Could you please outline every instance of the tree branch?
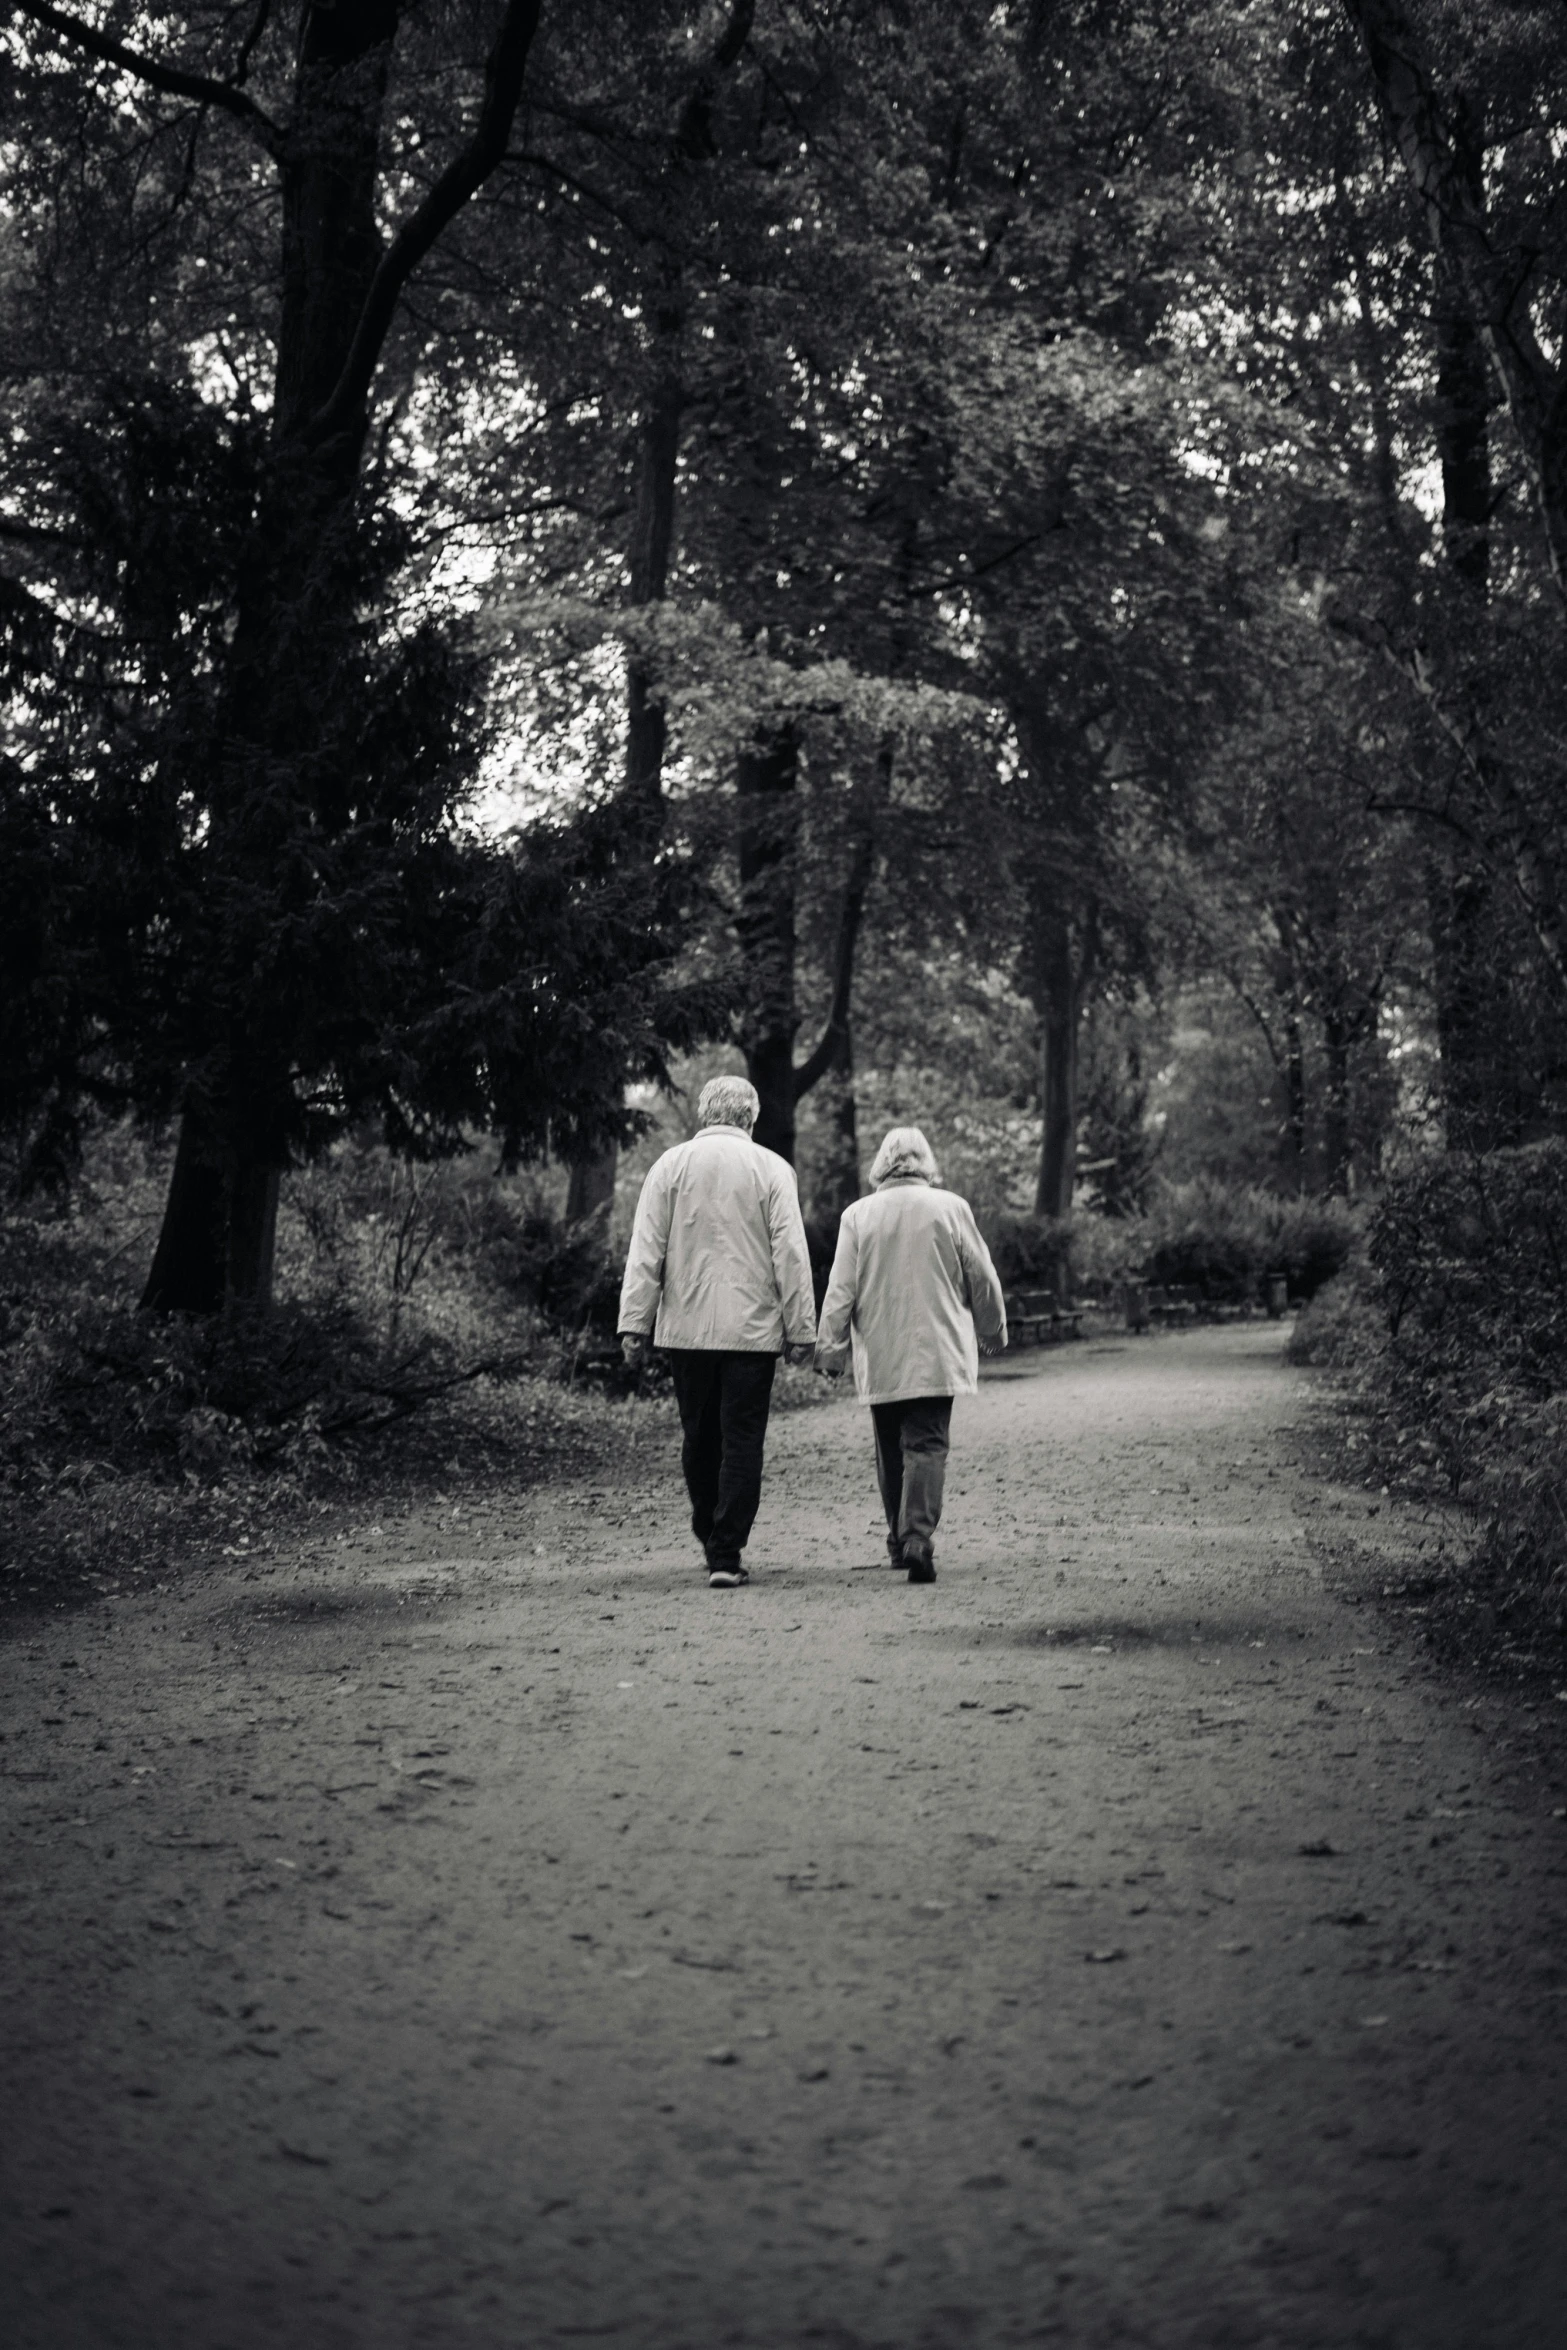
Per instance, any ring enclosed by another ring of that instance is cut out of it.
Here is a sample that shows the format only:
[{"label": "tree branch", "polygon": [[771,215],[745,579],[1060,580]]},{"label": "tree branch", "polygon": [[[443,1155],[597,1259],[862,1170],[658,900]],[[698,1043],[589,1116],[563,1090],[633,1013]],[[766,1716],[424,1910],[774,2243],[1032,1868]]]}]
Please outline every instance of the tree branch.
[{"label": "tree branch", "polygon": [[283,144],[281,128],[242,89],[230,83],[145,56],[80,19],[50,5],[48,0],[11,0],[16,13],[32,19],[63,40],[101,60],[118,67],[164,93],[219,108],[241,123],[275,160]]},{"label": "tree branch", "polygon": [[449,225],[504,160],[543,0],[508,0],[501,28],[486,65],[483,99],[475,132],[392,240],[370,284],[352,344],[335,388],[307,429],[308,441],[318,447],[345,432],[360,430],[368,394],[402,289]]},{"label": "tree branch", "polygon": [[1418,648],[1399,648],[1382,622],[1368,622],[1353,615],[1329,614],[1329,627],[1381,656],[1413,687],[1458,755],[1482,801],[1495,818],[1510,848],[1511,878],[1516,895],[1559,988],[1567,989],[1567,923],[1556,865],[1535,818],[1506,763],[1487,749],[1482,729],[1472,713],[1454,712],[1448,705],[1430,665]]},{"label": "tree branch", "polygon": [[1461,164],[1456,138],[1401,0],[1343,0],[1344,11],[1361,36],[1381,106],[1427,218],[1434,246],[1450,261],[1474,324],[1502,380],[1509,410],[1539,497],[1556,586],[1567,596],[1567,409],[1563,375],[1541,349],[1529,312],[1526,290],[1540,254],[1520,248],[1510,264],[1496,251],[1487,229],[1483,187],[1475,189]]}]

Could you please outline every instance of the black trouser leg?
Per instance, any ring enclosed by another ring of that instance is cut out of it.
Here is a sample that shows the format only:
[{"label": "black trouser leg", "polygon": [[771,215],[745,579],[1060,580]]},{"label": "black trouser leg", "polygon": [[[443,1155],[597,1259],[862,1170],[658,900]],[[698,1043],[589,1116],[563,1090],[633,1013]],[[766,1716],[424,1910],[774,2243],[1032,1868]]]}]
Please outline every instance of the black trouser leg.
[{"label": "black trouser leg", "polygon": [[718,1494],[708,1552],[714,1563],[735,1563],[745,1547],[759,1507],[766,1427],[777,1358],[770,1355],[730,1354],[721,1358],[722,1453]]},{"label": "black trouser leg", "polygon": [[745,1546],[759,1507],[766,1427],[777,1358],[771,1355],[669,1350],[669,1360],[683,1427],[682,1463],[693,1508],[692,1525],[714,1565],[734,1565]]},{"label": "black trouser leg", "polygon": [[719,1354],[695,1350],[669,1350],[667,1355],[682,1426],[682,1467],[692,1507],[692,1531],[705,1546],[711,1533],[718,1499],[721,1455]]},{"label": "black trouser leg", "polygon": [[953,1398],[940,1395],[872,1406],[876,1440],[878,1482],[889,1527],[889,1548],[897,1556],[907,1556],[911,1548],[928,1561],[941,1514]]}]

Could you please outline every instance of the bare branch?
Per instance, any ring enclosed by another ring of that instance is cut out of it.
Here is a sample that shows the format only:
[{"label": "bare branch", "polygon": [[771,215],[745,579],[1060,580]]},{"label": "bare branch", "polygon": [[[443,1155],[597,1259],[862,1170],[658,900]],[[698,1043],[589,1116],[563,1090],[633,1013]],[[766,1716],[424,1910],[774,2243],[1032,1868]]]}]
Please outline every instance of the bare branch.
[{"label": "bare branch", "polygon": [[92,25],[50,5],[50,0],[11,0],[16,13],[28,17],[67,42],[102,61],[118,67],[164,93],[219,108],[241,123],[272,157],[278,157],[283,139],[280,127],[243,90],[231,83],[148,57],[105,34]]}]

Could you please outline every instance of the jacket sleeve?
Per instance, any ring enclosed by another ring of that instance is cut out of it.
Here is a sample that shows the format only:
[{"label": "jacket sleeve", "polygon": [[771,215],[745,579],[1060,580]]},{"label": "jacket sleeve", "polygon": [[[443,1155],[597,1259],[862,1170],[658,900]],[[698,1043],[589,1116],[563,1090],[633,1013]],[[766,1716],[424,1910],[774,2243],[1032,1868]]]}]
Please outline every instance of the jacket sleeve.
[{"label": "jacket sleeve", "polygon": [[960,1204],[957,1233],[957,1245],[964,1269],[968,1298],[978,1336],[983,1339],[999,1338],[1005,1345],[1007,1333],[1004,1293],[989,1252],[966,1200]]},{"label": "jacket sleeve", "polygon": [[824,1300],[817,1346],[817,1362],[823,1370],[840,1370],[846,1365],[850,1350],[850,1325],[857,1292],[857,1243],[854,1223],[847,1216],[841,1221],[832,1270]]},{"label": "jacket sleeve", "polygon": [[616,1327],[620,1333],[650,1336],[654,1330],[661,1297],[671,1206],[670,1189],[657,1162],[645,1179],[638,1201],[624,1273]]},{"label": "jacket sleeve", "polygon": [[781,1307],[784,1346],[812,1344],[816,1335],[816,1320],[809,1254],[793,1171],[784,1162],[768,1191],[768,1213],[772,1260]]}]

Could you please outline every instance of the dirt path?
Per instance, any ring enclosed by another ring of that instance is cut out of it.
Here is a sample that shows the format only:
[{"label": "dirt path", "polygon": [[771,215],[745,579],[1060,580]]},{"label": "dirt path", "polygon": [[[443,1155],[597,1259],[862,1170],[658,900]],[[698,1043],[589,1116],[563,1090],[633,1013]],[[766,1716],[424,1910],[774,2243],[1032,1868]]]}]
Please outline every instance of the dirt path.
[{"label": "dirt path", "polygon": [[938,1584],[921,1592],[881,1569],[865,1418],[849,1400],[776,1418],[750,1590],[709,1594],[681,1526],[667,1413],[635,1407],[620,1471],[486,1516],[394,1525],[314,1554],[221,1562],[169,1592],[112,1599],[0,1653],[5,1957],[0,2069],[3,2265],[15,2350],[524,2349],[596,2339],[652,2350],[744,2345],[1156,2345],[1158,2350],[1557,2350],[1567,2298],[1563,2081],[1567,1829],[1550,1722],[1435,1681],[1382,1620],[1326,1583],[1308,1517],[1349,1525],[1378,1499],[1312,1488],[1290,1465],[1310,1394],[1261,1329],[1061,1350],[1004,1364],[959,1416]]}]

